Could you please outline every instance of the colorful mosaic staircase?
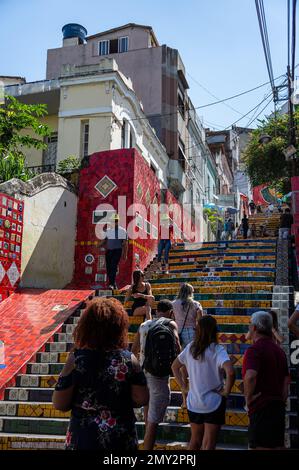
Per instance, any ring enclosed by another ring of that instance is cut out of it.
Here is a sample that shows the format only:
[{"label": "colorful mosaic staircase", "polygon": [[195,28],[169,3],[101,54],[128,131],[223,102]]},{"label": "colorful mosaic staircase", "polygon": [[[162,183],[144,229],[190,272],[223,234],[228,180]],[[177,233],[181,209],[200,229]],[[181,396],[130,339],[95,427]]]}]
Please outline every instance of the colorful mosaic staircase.
[{"label": "colorful mosaic staircase", "polygon": [[[225,425],[222,430],[219,441],[219,448],[245,449],[247,445],[247,426],[248,420],[244,407],[244,400],[242,394],[241,369],[244,351],[250,346],[245,338],[251,313],[259,309],[275,308],[279,310],[281,331],[287,336],[287,332],[285,328],[291,294],[289,286],[275,286],[276,256],[276,239],[248,241],[216,242],[206,243],[199,249],[191,250],[179,245],[170,252],[170,274],[153,275],[151,281],[156,301],[162,298],[175,299],[181,281],[191,282],[195,289],[195,299],[200,301],[207,313],[215,316],[219,324],[219,341],[226,346],[235,366],[237,378],[234,388],[228,402]],[[71,314],[27,364],[16,378],[16,382],[7,387],[0,405],[0,449],[56,449],[63,448],[69,413],[64,413],[54,410],[51,400],[54,385],[66,359],[68,352],[72,346],[72,334],[81,313],[80,307]],[[159,426],[157,447],[167,449],[184,448],[190,437],[190,428],[186,411],[181,408],[181,393],[174,379],[171,379],[171,403],[167,411],[164,423]],[[296,417],[294,412],[295,402],[295,386],[292,382],[290,397],[288,403],[287,428],[292,428]],[[138,434],[142,444],[144,429],[143,414],[142,410],[136,410]],[[130,317],[130,342],[134,337],[142,318],[138,317]],[[119,291],[114,293],[119,300],[124,301],[124,294]],[[287,444],[290,445],[292,434],[287,432]],[[130,302],[126,307],[130,315]],[[284,347],[288,351],[287,341]]]},{"label": "colorful mosaic staircase", "polygon": [[[278,233],[280,222],[281,213],[278,212],[270,215],[263,213],[257,213],[249,216],[249,228],[251,229],[253,224],[255,224],[256,230],[256,237],[262,236],[262,232],[261,227],[264,227],[266,231],[268,237],[274,237],[278,236]],[[242,238],[242,235],[240,233],[239,238]]]}]

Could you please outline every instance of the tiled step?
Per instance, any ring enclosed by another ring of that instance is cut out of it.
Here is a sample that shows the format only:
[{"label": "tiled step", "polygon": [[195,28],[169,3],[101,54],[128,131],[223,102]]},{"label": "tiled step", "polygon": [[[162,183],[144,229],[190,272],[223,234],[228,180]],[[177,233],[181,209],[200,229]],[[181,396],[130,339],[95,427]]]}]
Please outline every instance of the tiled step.
[{"label": "tiled step", "polygon": [[179,274],[181,271],[188,272],[199,271],[200,274],[204,276],[209,273],[213,272],[214,273],[232,273],[230,272],[246,273],[250,272],[252,275],[256,275],[254,273],[275,273],[275,266],[269,267],[261,267],[258,265],[248,267],[236,264],[227,267],[223,266],[214,266],[198,267],[196,263],[189,264],[185,265],[180,263],[174,265],[170,265],[170,274],[178,272]]},{"label": "tiled step", "polygon": [[[32,418],[22,417],[6,417],[2,419],[2,431],[6,436],[10,433],[18,433],[28,435],[34,435],[61,436],[65,436],[69,420],[66,418],[44,418],[36,417]],[[185,442],[189,440],[190,436],[190,425],[184,422],[171,422],[161,423],[158,427],[157,437],[158,441],[162,440],[170,442]],[[230,445],[235,444],[247,445],[247,427],[244,425],[240,426],[234,425],[224,425],[220,431],[219,442]],[[139,438],[142,439],[144,434],[144,422],[137,422],[137,429]],[[234,422],[239,419],[238,413],[234,415],[228,412],[226,419],[230,422]],[[294,418],[291,415],[291,420]]]},{"label": "tiled step", "polygon": [[[65,438],[61,436],[35,435],[29,436],[25,434],[0,434],[0,450],[30,450],[34,449],[43,450],[63,450],[65,446]],[[188,442],[166,442],[157,442],[153,450],[166,450],[170,451],[183,450],[187,450]],[[231,445],[220,443],[216,445],[218,450],[246,450],[247,446],[237,445],[231,446]],[[143,450],[143,441],[139,440],[139,450]]]},{"label": "tiled step", "polygon": [[[5,420],[9,417],[22,418],[38,418],[42,420],[52,418],[56,419],[61,417],[62,421],[70,416],[70,412],[62,412],[55,409],[51,403],[37,402],[20,402],[2,401],[0,404],[0,417],[3,417],[3,422],[4,432],[9,432],[6,428]],[[248,416],[244,409],[233,410],[227,409],[226,414],[226,426],[248,426]],[[168,406],[165,416],[164,421],[165,422],[189,423],[187,410],[180,407],[174,407]],[[144,420],[143,409],[136,409],[135,413],[137,420],[142,421]]]},{"label": "tiled step", "polygon": [[172,248],[170,252],[170,258],[178,254],[186,256],[192,256],[192,254],[206,256],[225,253],[232,255],[238,255],[241,253],[245,255],[249,254],[248,255],[257,253],[261,254],[266,255],[270,253],[275,255],[276,244],[254,246],[241,244],[239,246],[227,245],[228,246],[221,245],[207,246],[203,246],[199,248],[195,245],[194,249],[190,248],[186,250],[182,248]]},{"label": "tiled step", "polygon": [[173,257],[168,261],[171,266],[181,265],[181,264],[185,265],[194,264],[204,266],[208,266],[214,262],[216,266],[219,261],[221,268],[221,266],[225,267],[226,264],[231,265],[237,265],[240,267],[245,266],[252,267],[256,266],[259,267],[270,264],[273,267],[276,263],[276,256],[260,257],[259,258],[251,256],[247,257],[243,257],[239,256],[235,257],[223,255],[224,256],[216,256],[211,258],[203,257],[190,257],[192,258]]},{"label": "tiled step", "polygon": [[[272,292],[262,293],[254,292],[256,293],[239,293],[241,292],[233,293],[225,293],[218,292],[220,293],[209,293],[205,294],[197,293],[194,294],[194,300],[201,302],[215,300],[221,300],[226,301],[230,300],[253,301],[268,300],[272,300]],[[167,294],[167,298],[170,300],[176,300],[178,292],[172,294]],[[155,296],[156,302],[164,298],[165,298],[165,294],[161,294],[157,293]],[[125,295],[114,295],[113,297],[124,303]],[[125,304],[127,305],[131,305],[131,300]]]},{"label": "tiled step", "polygon": [[[188,442],[190,439],[190,424],[172,423],[163,423],[158,426],[157,439],[158,441],[177,442]],[[248,437],[247,428],[243,427],[233,427],[223,426],[220,432],[218,441],[222,444],[237,445],[248,445]],[[137,429],[139,438],[142,439],[144,435],[144,431],[145,427],[143,422],[137,422]]]},{"label": "tiled step", "polygon": [[252,276],[251,273],[247,273],[247,275],[231,275],[231,273],[219,276],[199,276],[197,272],[190,272],[188,276],[184,273],[168,275],[154,275],[151,280],[151,284],[161,284],[163,287],[163,283],[171,285],[172,282],[176,283],[177,282],[182,283],[187,282],[193,285],[194,281],[199,281],[198,285],[217,285],[227,283],[228,285],[237,283],[235,281],[242,283],[246,282],[251,284],[252,283],[258,283],[262,284],[271,283],[273,284],[273,276],[266,275],[260,275]]},{"label": "tiled step", "polygon": [[[226,243],[227,244],[233,245],[246,244],[255,245],[261,243],[267,243],[271,244],[276,243],[277,239],[276,237],[267,237],[269,238],[262,237],[258,237],[253,239],[248,239],[236,240],[238,239],[231,240],[221,241],[223,240],[213,241],[205,241],[201,242],[202,247],[203,246],[212,246]],[[176,248],[184,247],[188,244],[185,242],[179,242],[176,244]]]},{"label": "tiled step", "polygon": [[[229,324],[227,322],[223,323],[219,323],[217,327],[218,332],[225,333],[245,333],[245,335],[248,331],[248,321],[244,324],[239,323]],[[131,325],[129,329],[130,334],[131,333],[135,333],[138,331],[139,325]],[[64,336],[59,336],[62,334],[58,334],[58,338],[64,338]],[[244,317],[247,318],[245,319],[249,318],[250,321],[250,317]]]},{"label": "tiled step", "polygon": [[[204,309],[219,308],[235,309],[238,308],[256,308],[254,309],[262,308],[260,309],[267,308],[271,308],[272,304],[272,299],[257,301],[259,300],[224,300],[218,299],[220,300],[201,300],[200,303]],[[134,303],[130,301],[126,303],[126,309],[130,309],[133,304]],[[152,305],[155,310],[158,302],[158,301],[154,301]]]},{"label": "tiled step", "polygon": [[[249,344],[249,341],[245,337],[245,333],[219,333],[218,338],[219,342],[224,344],[231,343],[235,343],[239,344],[241,343],[245,343]],[[66,342],[64,341],[62,342],[55,341],[53,342],[46,343],[45,348],[45,352],[69,352],[73,347],[73,342]],[[129,333],[128,336],[130,343],[134,341],[136,333]],[[55,336],[56,340],[59,334]]]},{"label": "tiled step", "polygon": [[[198,286],[193,282],[194,292],[196,294],[206,294],[243,293],[272,293],[273,288],[273,284],[258,285],[250,285],[246,284],[242,285],[237,285],[239,284],[228,286],[217,285],[211,286]],[[153,295],[177,295],[178,289],[172,286],[170,287],[160,287],[156,285],[152,289]],[[120,291],[115,291],[115,295],[121,295],[124,294]]]},{"label": "tiled step", "polygon": [[[231,292],[235,292],[240,287],[246,285],[248,289],[252,288],[263,291],[263,286],[270,286],[272,291],[273,287],[273,279],[266,281],[254,279],[249,282],[247,277],[242,281],[235,278],[234,277],[234,281],[230,276],[224,284],[219,277],[209,281],[208,283],[201,279],[198,279],[194,276],[188,280],[193,283],[192,284],[194,288],[223,289],[224,292],[230,292],[230,288],[233,289]],[[150,280],[153,289],[175,289],[177,290],[180,286],[182,282],[188,282],[181,279],[178,280],[176,277],[167,278],[162,276],[159,278],[157,277]],[[114,292],[117,294],[119,291]]]},{"label": "tiled step", "polygon": [[224,277],[234,276],[239,277],[266,277],[273,278],[275,273],[275,269],[271,268],[251,268],[235,267],[222,269],[220,268],[209,268],[201,269],[193,265],[189,268],[186,269],[183,265],[180,270],[178,266],[173,268],[171,267],[167,276],[171,276],[176,274],[179,275],[188,273],[188,275],[195,275],[200,278],[217,277],[215,276]]}]

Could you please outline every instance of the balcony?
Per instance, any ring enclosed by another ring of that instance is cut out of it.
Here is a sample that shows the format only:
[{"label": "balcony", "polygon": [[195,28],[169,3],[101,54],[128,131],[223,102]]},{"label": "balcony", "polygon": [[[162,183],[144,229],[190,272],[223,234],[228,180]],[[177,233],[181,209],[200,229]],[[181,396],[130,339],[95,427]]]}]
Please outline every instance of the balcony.
[{"label": "balcony", "polygon": [[169,160],[168,167],[168,175],[169,189],[170,189],[177,193],[181,193],[185,191],[186,187],[186,176],[179,161],[177,160]]}]

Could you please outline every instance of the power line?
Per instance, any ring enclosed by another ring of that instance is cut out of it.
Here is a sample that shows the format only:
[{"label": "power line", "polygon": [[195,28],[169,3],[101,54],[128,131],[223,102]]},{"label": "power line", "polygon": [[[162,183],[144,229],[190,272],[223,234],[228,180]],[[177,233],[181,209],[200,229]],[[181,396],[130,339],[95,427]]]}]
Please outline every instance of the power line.
[{"label": "power line", "polygon": [[224,129],[225,130],[233,126],[247,116],[262,104],[271,96],[272,92],[265,98],[262,98],[264,99],[253,108],[245,114],[239,119],[237,120],[229,126]]},{"label": "power line", "polygon": [[[211,96],[219,101],[219,100],[221,101],[219,97],[218,97],[208,90],[205,86],[200,83],[187,72],[187,75],[199,86]],[[224,102],[223,105],[227,107],[237,113],[237,114],[241,115],[243,114],[228,104]]]},{"label": "power line", "polygon": [[296,8],[297,0],[293,0],[292,19],[292,49],[291,54],[292,58],[291,67],[292,80],[294,81],[295,61],[296,41]]},{"label": "power line", "polygon": [[288,68],[290,65],[290,0],[287,0],[287,62]]},{"label": "power line", "polygon": [[270,99],[260,112],[258,113],[254,119],[252,119],[252,121],[247,125],[249,126],[257,119],[268,106],[271,102],[272,100],[272,96]]},{"label": "power line", "polygon": [[263,0],[255,0],[257,14],[259,25],[262,42],[266,63],[267,68],[270,81],[273,93],[273,97],[275,98],[275,87],[273,75],[273,71],[271,55],[269,42],[267,26],[264,8]]},{"label": "power line", "polygon": [[[226,101],[239,97],[261,88],[269,84],[271,82],[267,81],[255,87],[245,91],[239,93],[221,100],[209,103],[204,105],[199,106],[192,108],[195,110],[204,108],[225,102]],[[146,117],[133,118],[130,120],[127,121],[129,122],[143,120],[148,120],[152,118],[158,117],[171,116],[176,114],[180,111],[179,110],[178,108],[175,112],[165,113],[158,113],[150,115],[144,116]],[[276,80],[284,76],[284,74],[283,74],[273,79]]]},{"label": "power line", "polygon": [[[234,126],[237,123],[247,116],[252,112],[258,108],[272,95],[272,91],[265,97],[264,97],[262,101],[258,103],[255,107],[251,109],[239,119],[234,122],[222,130],[227,130]],[[271,97],[271,99],[262,110],[247,126],[248,127],[266,108],[270,103],[272,99]],[[192,148],[200,146],[200,143],[198,143],[186,148],[185,147],[185,151],[192,149]],[[239,133],[237,133],[238,136],[244,132],[242,131]],[[230,139],[229,144],[232,140],[234,139]],[[197,156],[193,156],[194,159]]]}]

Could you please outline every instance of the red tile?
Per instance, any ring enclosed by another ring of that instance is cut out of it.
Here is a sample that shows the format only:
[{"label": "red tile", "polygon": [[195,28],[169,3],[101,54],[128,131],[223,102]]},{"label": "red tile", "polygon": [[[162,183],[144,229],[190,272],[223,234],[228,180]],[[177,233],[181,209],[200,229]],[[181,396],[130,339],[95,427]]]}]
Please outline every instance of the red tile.
[{"label": "red tile", "polygon": [[[30,359],[51,337],[55,332],[59,330],[64,322],[74,311],[80,302],[84,301],[93,292],[90,290],[55,290],[25,289],[19,291],[0,303],[0,339],[5,343],[5,358],[6,368],[0,370],[0,389],[13,379],[16,374]],[[56,311],[52,309],[57,305],[65,305],[66,309],[62,311]]]}]

